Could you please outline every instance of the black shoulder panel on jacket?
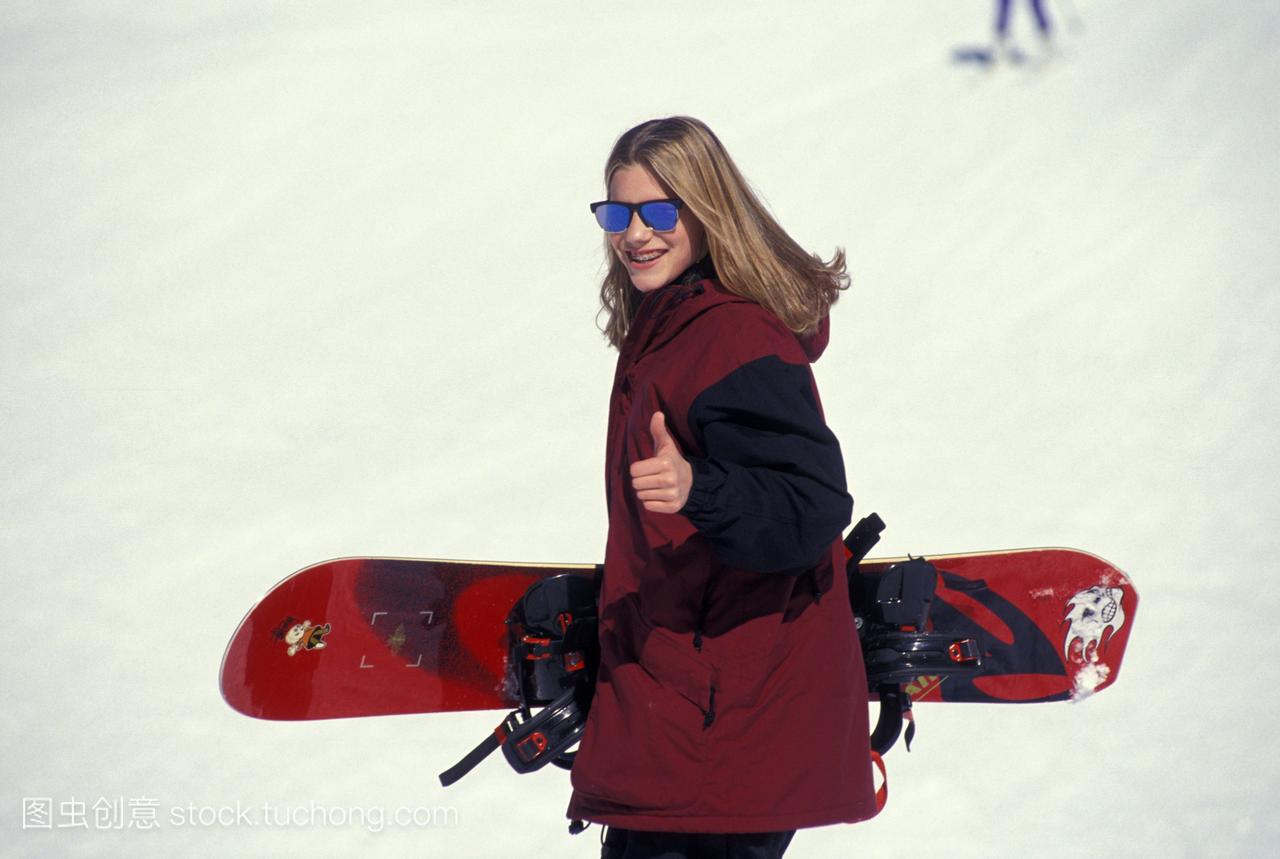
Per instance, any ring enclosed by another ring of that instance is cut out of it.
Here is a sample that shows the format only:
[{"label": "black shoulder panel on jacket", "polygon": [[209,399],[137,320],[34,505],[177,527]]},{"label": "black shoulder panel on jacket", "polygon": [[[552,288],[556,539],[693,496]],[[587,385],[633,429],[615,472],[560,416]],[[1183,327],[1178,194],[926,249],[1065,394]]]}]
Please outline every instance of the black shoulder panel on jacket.
[{"label": "black shoulder panel on jacket", "polygon": [[682,512],[709,541],[718,560],[727,565],[758,572],[800,574],[813,567],[849,524],[853,501],[847,492],[842,457],[837,439],[826,425],[814,395],[809,366],[789,364],[772,355],[750,361],[697,395],[688,412],[688,427],[706,455],[703,459],[689,459],[695,476],[689,498]]}]

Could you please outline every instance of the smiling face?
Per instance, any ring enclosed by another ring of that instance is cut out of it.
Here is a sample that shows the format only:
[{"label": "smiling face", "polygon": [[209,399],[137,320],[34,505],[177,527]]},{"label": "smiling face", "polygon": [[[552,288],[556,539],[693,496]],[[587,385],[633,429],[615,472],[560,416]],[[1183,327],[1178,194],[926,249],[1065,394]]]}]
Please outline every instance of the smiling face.
[{"label": "smiling face", "polygon": [[[705,233],[701,225],[685,206],[681,208],[675,229],[667,232],[658,232],[645,225],[635,212],[625,232],[607,235],[612,249],[626,269],[634,286],[641,292],[650,292],[668,284],[706,253]],[[609,182],[609,200],[635,204],[674,197],[643,165],[631,165],[618,168]]]}]

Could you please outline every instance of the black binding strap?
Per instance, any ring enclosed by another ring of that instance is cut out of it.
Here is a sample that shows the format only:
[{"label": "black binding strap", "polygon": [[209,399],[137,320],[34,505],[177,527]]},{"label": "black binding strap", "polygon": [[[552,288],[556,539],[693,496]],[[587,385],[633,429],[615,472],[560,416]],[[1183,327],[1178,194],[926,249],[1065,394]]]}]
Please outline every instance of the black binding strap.
[{"label": "black binding strap", "polygon": [[884,755],[893,747],[901,733],[904,715],[910,711],[911,705],[910,697],[902,688],[899,683],[881,684],[876,690],[879,700],[879,714],[877,722],[870,739],[870,747],[880,755]]},{"label": "black binding strap", "polygon": [[565,769],[571,768],[574,752],[569,751],[579,740],[585,726],[584,697],[591,694],[585,683],[579,683],[534,715],[527,707],[512,711],[493,732],[455,765],[439,776],[442,786],[450,786],[473,769],[494,751],[501,747],[509,764],[519,773],[530,773],[551,762]]},{"label": "black binding strap", "polygon": [[500,727],[491,733],[459,762],[439,776],[442,786],[450,786],[473,769],[494,751],[500,747],[502,740],[499,735]]},{"label": "black binding strap", "polygon": [[885,522],[874,512],[858,522],[850,532],[844,543],[850,555],[846,568],[852,571],[878,541],[881,533],[885,527]]}]

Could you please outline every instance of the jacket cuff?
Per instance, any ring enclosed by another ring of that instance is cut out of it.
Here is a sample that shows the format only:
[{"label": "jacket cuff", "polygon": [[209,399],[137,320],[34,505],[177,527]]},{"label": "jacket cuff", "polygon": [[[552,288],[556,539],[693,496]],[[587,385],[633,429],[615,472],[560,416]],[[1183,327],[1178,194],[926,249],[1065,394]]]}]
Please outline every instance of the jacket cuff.
[{"label": "jacket cuff", "polygon": [[726,477],[724,470],[705,459],[688,458],[693,477],[688,499],[679,512],[696,525],[699,518],[704,519],[715,510],[715,499]]}]

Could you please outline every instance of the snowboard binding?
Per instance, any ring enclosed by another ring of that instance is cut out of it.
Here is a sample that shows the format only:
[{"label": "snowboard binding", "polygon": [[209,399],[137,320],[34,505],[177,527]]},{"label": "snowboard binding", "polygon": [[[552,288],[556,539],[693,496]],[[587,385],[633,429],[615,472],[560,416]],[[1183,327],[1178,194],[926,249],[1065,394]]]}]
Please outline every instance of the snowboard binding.
[{"label": "snowboard binding", "polygon": [[[499,747],[517,773],[533,772],[551,762],[565,769],[571,768],[576,753],[570,750],[581,738],[590,704],[598,658],[596,595],[598,576],[563,574],[535,582],[511,610],[506,621],[508,645],[505,686],[521,702],[488,737],[452,768],[439,776],[444,787],[457,781]],[[543,707],[535,715],[532,707]]]},{"label": "snowboard binding", "polygon": [[[521,703],[476,748],[439,778],[445,787],[454,783],[499,747],[516,773],[531,773],[550,763],[569,770],[576,753],[570,750],[581,739],[594,688],[599,657],[596,598],[600,571],[595,576],[567,573],[536,581],[510,611],[506,621],[508,645],[505,686]],[[869,691],[875,692],[880,702],[879,717],[869,742],[876,755],[884,755],[903,734],[908,750],[915,732],[911,697],[905,687],[923,676],[939,677],[978,673],[983,663],[977,641],[929,631],[929,613],[937,586],[938,570],[924,558],[910,558],[877,575],[860,574],[859,563],[877,542],[885,523],[874,513],[857,523],[846,540],[849,597],[863,653]]]},{"label": "snowboard binding", "polygon": [[880,702],[879,716],[870,740],[873,751],[882,756],[895,744],[906,721],[905,743],[909,751],[915,730],[911,697],[904,687],[922,676],[941,677],[977,673],[981,667],[981,652],[976,640],[929,632],[929,613],[937,586],[937,567],[921,557],[894,564],[880,576],[860,575],[858,565],[878,540],[885,523],[874,513],[859,522],[845,541],[849,555],[847,566],[850,599],[863,652],[869,690],[876,692]]}]

